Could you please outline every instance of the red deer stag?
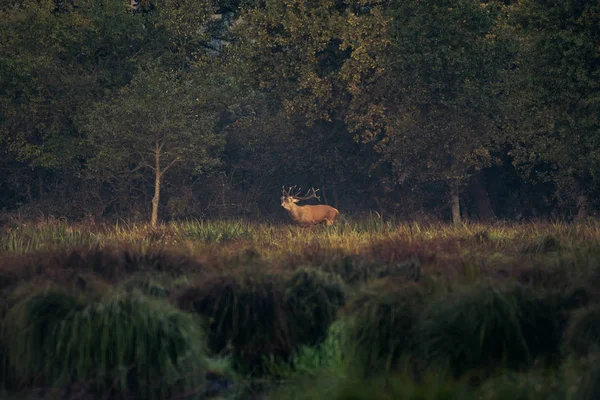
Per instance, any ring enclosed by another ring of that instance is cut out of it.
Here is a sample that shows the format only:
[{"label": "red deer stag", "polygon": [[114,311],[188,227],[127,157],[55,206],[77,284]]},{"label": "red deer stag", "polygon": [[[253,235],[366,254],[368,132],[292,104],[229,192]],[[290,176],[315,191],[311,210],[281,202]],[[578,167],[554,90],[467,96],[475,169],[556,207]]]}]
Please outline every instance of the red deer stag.
[{"label": "red deer stag", "polygon": [[295,186],[286,191],[284,187],[282,189],[281,206],[287,210],[293,221],[302,226],[307,226],[317,224],[324,222],[328,225],[332,225],[340,212],[336,209],[327,205],[309,205],[299,206],[295,203],[302,200],[307,200],[312,198],[316,198],[320,200],[316,193],[318,191],[313,188],[307,192],[305,196],[299,197],[300,189],[294,194],[291,193]]}]

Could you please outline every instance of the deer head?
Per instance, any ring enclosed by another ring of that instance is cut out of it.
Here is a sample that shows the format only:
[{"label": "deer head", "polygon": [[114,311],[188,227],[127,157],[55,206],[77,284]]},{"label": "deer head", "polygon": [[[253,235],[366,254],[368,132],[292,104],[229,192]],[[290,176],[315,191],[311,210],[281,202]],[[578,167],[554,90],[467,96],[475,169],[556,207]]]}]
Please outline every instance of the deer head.
[{"label": "deer head", "polygon": [[321,199],[315,193],[320,189],[311,188],[304,196],[300,196],[300,189],[295,191],[296,186],[292,186],[286,191],[285,187],[282,188],[281,206],[287,210],[289,210],[298,202],[302,200],[307,200],[312,198],[316,198],[319,200]]}]

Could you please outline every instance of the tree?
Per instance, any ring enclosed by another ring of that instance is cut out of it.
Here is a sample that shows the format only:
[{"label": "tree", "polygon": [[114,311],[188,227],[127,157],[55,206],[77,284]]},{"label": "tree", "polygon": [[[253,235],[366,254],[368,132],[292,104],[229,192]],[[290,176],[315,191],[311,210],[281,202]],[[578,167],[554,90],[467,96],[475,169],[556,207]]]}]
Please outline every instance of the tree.
[{"label": "tree", "polygon": [[558,196],[577,206],[579,219],[586,217],[591,195],[599,189],[598,180],[600,173],[600,66],[600,53],[597,48],[600,35],[600,3],[594,0],[524,0],[516,7],[512,21],[519,33],[522,45],[519,60],[519,69],[513,80],[512,112],[514,117],[512,140],[514,161],[527,177],[536,181],[549,181],[554,183]]},{"label": "tree", "polygon": [[202,173],[219,165],[219,157],[223,144],[222,137],[215,134],[216,113],[211,104],[210,96],[200,97],[197,81],[185,76],[163,71],[157,68],[147,68],[139,70],[130,85],[126,87],[111,101],[101,102],[83,115],[80,123],[83,130],[88,133],[90,145],[95,148],[95,156],[90,160],[89,167],[91,172],[102,179],[126,179],[137,173],[145,174],[151,172],[154,178],[154,195],[152,201],[151,224],[157,225],[161,190],[164,178],[171,169],[180,168],[184,166],[193,167],[194,173]]},{"label": "tree", "polygon": [[471,176],[491,163],[490,150],[499,134],[498,128],[502,106],[501,80],[503,71],[510,67],[512,42],[497,26],[503,7],[472,0],[426,0],[397,2],[390,10],[394,22],[390,29],[391,45],[384,64],[386,75],[373,89],[381,93],[384,112],[378,123],[382,135],[376,139],[381,154],[392,163],[398,183],[411,179],[420,182],[436,181],[445,183],[448,187],[453,222],[460,223],[460,191]]},{"label": "tree", "polygon": [[[10,166],[22,179],[30,200],[54,199],[56,195],[68,196],[77,190],[84,192],[81,179],[86,158],[92,155],[85,143],[85,139],[76,128],[73,119],[77,111],[85,108],[116,88],[129,82],[137,64],[150,57],[160,44],[160,36],[148,26],[146,17],[127,14],[124,1],[110,0],[101,2],[86,0],[77,1],[77,7],[68,1],[42,0],[15,2],[0,9],[0,35],[3,39],[0,44],[0,107],[3,111],[0,120],[0,143],[13,161]],[[51,178],[59,187],[53,196],[44,195]],[[31,196],[31,184],[38,186]]]}]

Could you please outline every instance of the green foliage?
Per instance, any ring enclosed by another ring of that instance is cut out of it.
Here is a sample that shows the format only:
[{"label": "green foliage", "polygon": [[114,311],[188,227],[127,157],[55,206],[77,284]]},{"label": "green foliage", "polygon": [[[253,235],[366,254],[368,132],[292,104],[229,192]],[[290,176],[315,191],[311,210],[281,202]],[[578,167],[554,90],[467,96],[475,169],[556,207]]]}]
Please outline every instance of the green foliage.
[{"label": "green foliage", "polygon": [[203,383],[205,369],[204,352],[204,335],[194,317],[181,312],[163,302],[158,302],[136,293],[124,294],[115,293],[99,304],[82,304],[69,294],[57,290],[33,294],[12,307],[3,322],[2,340],[8,347],[8,365],[14,372],[17,385],[37,384],[63,385],[75,382],[91,382],[97,391],[104,392],[111,389],[125,394],[132,393],[141,398],[162,398],[170,392],[200,388]]},{"label": "green foliage", "polygon": [[519,72],[514,74],[512,91],[514,96],[510,105],[517,122],[512,128],[514,148],[511,152],[517,166],[521,168],[525,176],[535,181],[549,181],[554,183],[561,201],[579,208],[581,218],[586,216],[588,199],[597,189],[596,177],[600,165],[598,135],[600,125],[596,116],[600,110],[599,94],[600,80],[600,57],[593,41],[599,34],[600,5],[594,0],[570,1],[552,1],[528,0],[519,3],[510,18],[523,42],[519,57],[520,64]]},{"label": "green foliage", "polygon": [[400,284],[391,279],[371,285],[366,292],[356,298],[350,306],[348,333],[349,350],[354,356],[353,362],[367,375],[389,372],[397,368],[400,361],[413,355],[420,339],[415,334],[415,328],[424,304],[424,293],[422,288],[413,284]]},{"label": "green foliage", "polygon": [[502,71],[510,65],[514,39],[502,32],[499,22],[502,15],[496,4],[470,0],[449,1],[427,0],[416,2],[397,2],[388,9],[394,20],[389,28],[390,48],[382,57],[386,74],[383,80],[389,94],[383,101],[390,116],[381,121],[385,133],[378,141],[377,148],[396,172],[400,183],[407,181],[442,181],[455,190],[477,171],[491,164],[491,152],[501,136],[498,130],[503,94],[501,87]]},{"label": "green foliage", "polygon": [[540,297],[530,290],[515,286],[503,286],[487,284],[477,284],[471,287],[442,296],[428,304],[420,318],[417,334],[424,355],[430,363],[443,365],[452,369],[456,375],[461,375],[470,370],[480,368],[496,368],[501,365],[508,367],[521,367],[529,365],[536,358],[542,356],[548,357],[558,354],[562,332],[561,317],[559,310],[552,302]]},{"label": "green foliage", "polygon": [[266,362],[266,367],[270,375],[279,379],[291,380],[301,377],[308,377],[313,378],[325,375],[339,378],[345,375],[348,371],[350,367],[347,355],[348,345],[347,340],[347,324],[343,321],[336,321],[329,327],[326,339],[321,343],[315,346],[308,346],[304,345],[299,347],[288,360],[280,360],[270,357]]}]

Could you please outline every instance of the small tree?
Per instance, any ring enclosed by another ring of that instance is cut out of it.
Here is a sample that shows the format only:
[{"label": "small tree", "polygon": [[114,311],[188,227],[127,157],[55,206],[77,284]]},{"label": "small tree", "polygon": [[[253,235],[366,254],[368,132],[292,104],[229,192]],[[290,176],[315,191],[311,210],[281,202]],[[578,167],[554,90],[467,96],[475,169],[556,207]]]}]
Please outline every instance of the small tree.
[{"label": "small tree", "polygon": [[157,225],[161,188],[166,173],[173,168],[184,165],[193,168],[195,172],[200,173],[217,165],[219,161],[218,156],[223,146],[223,141],[215,132],[216,112],[210,108],[210,100],[194,96],[199,90],[193,85],[194,81],[174,74],[151,68],[147,70],[140,70],[129,86],[125,88],[112,100],[98,104],[81,118],[82,129],[88,133],[89,142],[96,150],[95,156],[90,160],[90,171],[103,180],[122,179],[137,173],[152,173],[154,180],[154,195],[152,201],[151,222],[153,226]]}]

